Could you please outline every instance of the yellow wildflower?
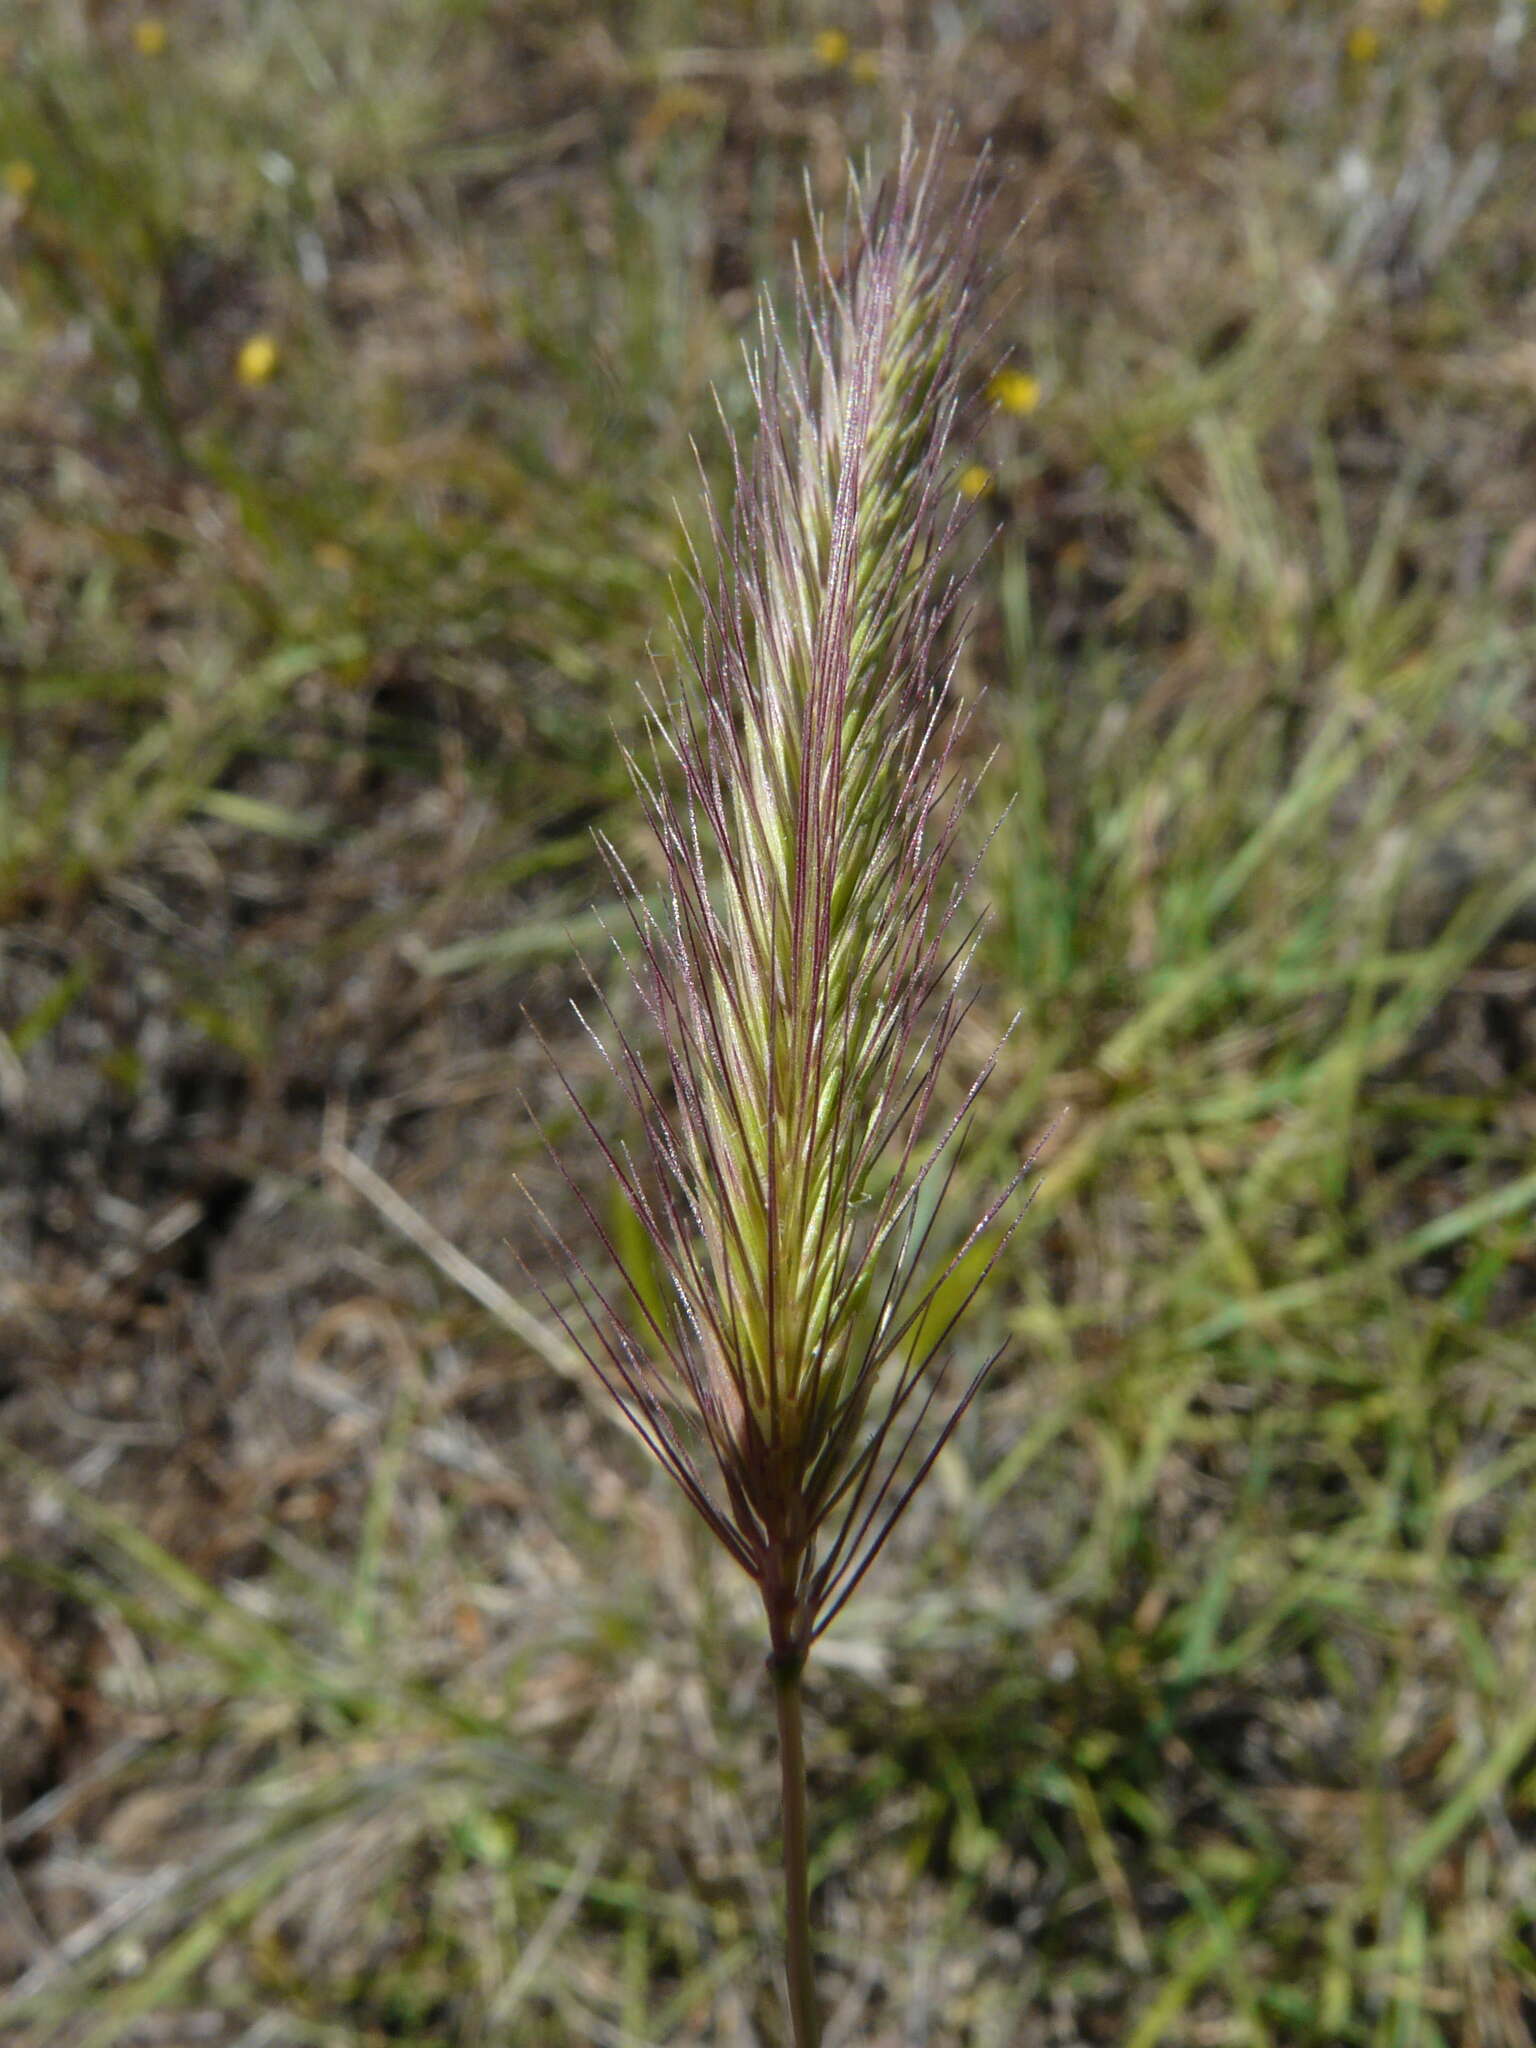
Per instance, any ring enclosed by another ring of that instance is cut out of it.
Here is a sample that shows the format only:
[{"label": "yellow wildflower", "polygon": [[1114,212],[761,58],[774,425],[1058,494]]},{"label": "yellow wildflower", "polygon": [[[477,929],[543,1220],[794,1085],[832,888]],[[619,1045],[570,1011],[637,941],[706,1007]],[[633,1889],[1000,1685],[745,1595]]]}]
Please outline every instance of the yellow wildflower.
[{"label": "yellow wildflower", "polygon": [[878,54],[872,51],[861,51],[853,56],[850,68],[851,77],[860,84],[867,85],[877,83],[881,75],[881,63]]},{"label": "yellow wildflower", "polygon": [[1448,9],[1448,0],[1419,0],[1420,12],[1425,19],[1432,20],[1438,19],[1444,16]]},{"label": "yellow wildflower", "polygon": [[35,189],[37,184],[37,172],[31,163],[20,158],[7,163],[0,175],[0,182],[11,197],[19,201],[25,201]]},{"label": "yellow wildflower", "polygon": [[1346,44],[1347,54],[1353,62],[1363,65],[1373,62],[1380,53],[1380,37],[1377,31],[1368,25],[1362,24],[1350,30]]},{"label": "yellow wildflower", "polygon": [[978,500],[989,493],[993,484],[992,474],[987,468],[977,462],[966,466],[961,472],[958,479],[958,487],[962,494],[971,499]]},{"label": "yellow wildflower", "polygon": [[1004,368],[996,372],[989,381],[987,388],[988,396],[1005,411],[1020,416],[1031,414],[1038,407],[1042,394],[1039,379],[1029,372],[1014,368]]},{"label": "yellow wildflower", "polygon": [[813,42],[813,48],[818,61],[828,67],[836,67],[846,63],[850,53],[850,39],[842,29],[828,28],[817,33]]},{"label": "yellow wildflower", "polygon": [[157,17],[147,17],[136,23],[133,32],[133,40],[140,55],[151,58],[159,56],[165,50],[168,34],[165,22]]},{"label": "yellow wildflower", "polygon": [[265,333],[258,333],[249,337],[240,348],[236,362],[236,373],[240,382],[249,387],[258,387],[268,382],[276,371],[279,361],[278,347],[273,337]]}]

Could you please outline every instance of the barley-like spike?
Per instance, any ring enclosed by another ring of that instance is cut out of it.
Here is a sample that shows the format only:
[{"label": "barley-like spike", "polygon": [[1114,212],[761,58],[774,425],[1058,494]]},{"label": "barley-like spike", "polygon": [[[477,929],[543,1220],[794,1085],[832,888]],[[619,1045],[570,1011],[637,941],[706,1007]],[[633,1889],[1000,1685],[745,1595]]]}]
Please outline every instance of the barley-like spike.
[{"label": "barley-like spike", "polygon": [[[701,621],[675,674],[646,693],[644,735],[628,763],[662,862],[662,888],[648,898],[607,840],[600,850],[631,927],[623,972],[662,1058],[629,1037],[594,979],[596,1040],[641,1135],[636,1157],[570,1096],[656,1256],[670,1301],[659,1311],[582,1191],[575,1196],[617,1285],[594,1280],[540,1219],[572,1271],[588,1327],[577,1341],[632,1425],[764,1595],[777,1655],[801,1657],[864,1578],[983,1376],[946,1405],[943,1348],[1016,1223],[1016,1179],[946,1253],[933,1253],[991,1058],[939,1120],[943,1067],[975,999],[964,982],[979,924],[961,915],[976,865],[949,883],[952,852],[977,784],[956,766],[966,722],[949,695],[966,577],[944,567],[963,509],[947,477],[948,437],[962,402],[961,337],[974,288],[981,182],[974,178],[950,218],[939,202],[943,137],[924,155],[908,140],[883,190],[853,181],[840,258],[816,225],[813,267],[796,265],[790,313],[782,324],[765,304],[747,365],[757,430],[749,452],[725,423],[734,507],[706,510],[707,547],[690,542],[682,576]],[[981,1242],[988,1254],[940,1316],[939,1296]],[[720,1493],[705,1484],[698,1462],[719,1468]],[[916,1450],[937,1413],[937,1441]]]}]

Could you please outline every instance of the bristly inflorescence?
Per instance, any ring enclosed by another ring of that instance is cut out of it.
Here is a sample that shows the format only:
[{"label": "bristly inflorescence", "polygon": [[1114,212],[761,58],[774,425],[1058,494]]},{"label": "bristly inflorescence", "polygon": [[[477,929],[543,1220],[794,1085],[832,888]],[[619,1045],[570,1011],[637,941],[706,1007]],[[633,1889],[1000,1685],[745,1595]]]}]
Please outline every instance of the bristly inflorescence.
[{"label": "bristly inflorescence", "polygon": [[571,1181],[614,1272],[599,1279],[557,1239],[577,1278],[583,1323],[555,1309],[639,1434],[764,1595],[777,1658],[797,1664],[864,1574],[980,1382],[978,1373],[942,1409],[924,1453],[913,1456],[946,1383],[946,1340],[1012,1226],[1014,1181],[947,1253],[935,1250],[935,1222],[988,1064],[942,1117],[939,1077],[969,1003],[963,981],[976,929],[961,918],[966,884],[947,881],[958,824],[975,788],[955,764],[961,721],[949,698],[954,587],[943,564],[960,515],[945,456],[963,382],[960,338],[975,291],[978,183],[947,213],[939,194],[940,142],[922,156],[907,139],[893,177],[873,196],[855,179],[839,266],[818,239],[817,277],[800,281],[791,336],[765,311],[750,368],[758,434],[749,462],[735,454],[736,505],[728,521],[710,515],[717,572],[693,569],[703,619],[677,687],[651,709],[649,759],[630,763],[664,861],[665,891],[652,908],[611,846],[604,850],[635,930],[635,985],[661,1060],[624,1031],[594,982],[606,1027],[598,1035],[642,1132],[638,1155],[576,1103],[666,1277],[666,1301],[628,1264],[590,1199]]}]

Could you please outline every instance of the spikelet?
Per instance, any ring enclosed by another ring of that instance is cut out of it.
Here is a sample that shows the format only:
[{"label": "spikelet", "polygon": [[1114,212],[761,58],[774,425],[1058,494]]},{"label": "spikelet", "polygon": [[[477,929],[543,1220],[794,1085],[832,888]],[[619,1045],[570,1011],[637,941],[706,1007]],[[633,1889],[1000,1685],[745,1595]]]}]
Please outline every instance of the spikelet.
[{"label": "spikelet", "polygon": [[665,864],[665,898],[651,909],[612,847],[604,850],[635,930],[635,987],[663,1056],[659,1072],[606,1006],[601,1040],[644,1134],[638,1159],[574,1100],[665,1272],[670,1301],[659,1311],[575,1180],[571,1181],[616,1278],[601,1281],[562,1243],[586,1321],[558,1312],[640,1435],[764,1596],[776,1658],[797,1665],[866,1571],[980,1381],[950,1396],[924,1456],[909,1457],[945,1384],[943,1345],[1016,1220],[1015,1179],[946,1256],[932,1251],[935,1217],[988,1064],[940,1129],[932,1128],[941,1071],[966,1008],[964,972],[975,932],[947,875],[958,824],[975,788],[957,769],[946,630],[956,596],[943,562],[961,512],[945,454],[961,393],[963,332],[975,287],[978,185],[947,215],[937,185],[942,138],[922,157],[907,137],[894,177],[874,196],[854,180],[839,269],[818,237],[817,275],[800,283],[792,336],[765,309],[750,370],[758,429],[750,462],[735,456],[736,505],[728,521],[711,517],[715,574],[693,565],[703,620],[677,687],[651,709],[649,758],[630,763]]}]

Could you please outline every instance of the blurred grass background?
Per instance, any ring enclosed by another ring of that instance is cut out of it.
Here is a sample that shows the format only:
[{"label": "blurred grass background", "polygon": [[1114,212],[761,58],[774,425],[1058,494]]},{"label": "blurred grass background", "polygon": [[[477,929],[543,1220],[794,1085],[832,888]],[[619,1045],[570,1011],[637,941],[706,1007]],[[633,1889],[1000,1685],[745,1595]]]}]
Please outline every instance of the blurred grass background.
[{"label": "blurred grass background", "polygon": [[541,1175],[525,1094],[569,1142],[523,1006],[599,1087],[566,1008],[607,893],[590,828],[647,858],[616,750],[665,622],[684,515],[744,400],[739,346],[760,280],[783,290],[811,194],[836,206],[848,153],[887,153],[903,112],[959,115],[954,181],[991,138],[999,283],[964,469],[987,545],[959,688],[978,698],[992,820],[979,1046],[1018,1010],[975,1185],[1052,1130],[1030,1221],[965,1346],[1009,1351],[894,1548],[825,1645],[809,1701],[828,2046],[1300,2043],[1503,2048],[1536,2040],[1536,1146],[1536,10],[1518,0],[952,0],[945,6],[572,0],[13,0],[0,27],[0,2034],[16,2046],[776,2043],[774,1785],[754,1606],[531,1313],[513,1174]]}]

